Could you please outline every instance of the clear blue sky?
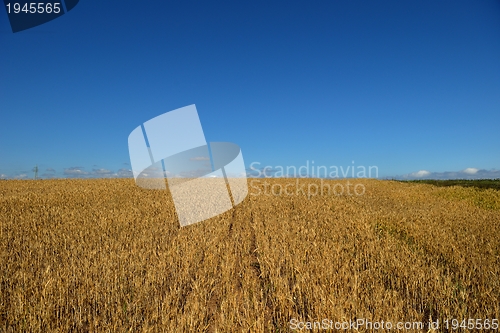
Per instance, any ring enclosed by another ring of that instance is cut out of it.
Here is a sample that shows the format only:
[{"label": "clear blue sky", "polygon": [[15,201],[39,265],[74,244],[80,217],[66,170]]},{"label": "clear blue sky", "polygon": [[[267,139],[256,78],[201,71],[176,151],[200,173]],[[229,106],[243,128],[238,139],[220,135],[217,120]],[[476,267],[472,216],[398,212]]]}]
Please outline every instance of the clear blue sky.
[{"label": "clear blue sky", "polygon": [[207,141],[233,141],[241,146],[246,165],[257,161],[262,166],[300,166],[313,159],[316,165],[334,166],[362,165],[379,167],[379,177],[428,174],[480,170],[494,174],[500,167],[500,1],[453,1],[449,0],[395,1],[330,0],[326,1],[132,1],[81,1],[72,11],[46,24],[15,34],[11,32],[5,10],[0,10],[0,175],[7,177],[33,176],[31,169],[38,163],[41,174],[60,176],[112,174],[130,168],[127,144],[128,134],[141,123],[165,112],[196,103]]}]

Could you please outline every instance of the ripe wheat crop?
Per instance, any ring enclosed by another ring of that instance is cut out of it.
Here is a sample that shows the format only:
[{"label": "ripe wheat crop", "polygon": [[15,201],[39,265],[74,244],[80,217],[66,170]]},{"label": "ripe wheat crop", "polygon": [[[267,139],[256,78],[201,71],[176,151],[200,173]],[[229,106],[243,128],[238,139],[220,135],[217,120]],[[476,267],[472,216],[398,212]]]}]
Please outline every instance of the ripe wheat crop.
[{"label": "ripe wheat crop", "polygon": [[[0,332],[291,332],[290,321],[313,322],[323,320],[344,321],[367,318],[373,321],[419,321],[478,318],[500,319],[500,192],[495,190],[482,191],[461,187],[438,188],[431,185],[372,180],[356,180],[365,187],[364,195],[287,195],[281,191],[257,195],[251,189],[249,196],[234,209],[200,223],[180,228],[168,191],[140,189],[132,179],[5,181],[0,183]],[[291,179],[272,179],[270,183],[285,186]],[[302,180],[310,183],[321,182],[313,179]]]}]

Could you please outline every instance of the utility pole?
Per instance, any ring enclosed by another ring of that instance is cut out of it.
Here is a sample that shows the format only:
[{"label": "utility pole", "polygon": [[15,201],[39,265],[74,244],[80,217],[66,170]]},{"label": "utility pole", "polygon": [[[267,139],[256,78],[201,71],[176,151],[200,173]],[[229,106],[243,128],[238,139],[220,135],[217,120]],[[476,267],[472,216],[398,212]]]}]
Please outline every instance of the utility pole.
[{"label": "utility pole", "polygon": [[38,167],[37,165],[33,168],[34,174],[34,179],[37,180],[38,178]]}]

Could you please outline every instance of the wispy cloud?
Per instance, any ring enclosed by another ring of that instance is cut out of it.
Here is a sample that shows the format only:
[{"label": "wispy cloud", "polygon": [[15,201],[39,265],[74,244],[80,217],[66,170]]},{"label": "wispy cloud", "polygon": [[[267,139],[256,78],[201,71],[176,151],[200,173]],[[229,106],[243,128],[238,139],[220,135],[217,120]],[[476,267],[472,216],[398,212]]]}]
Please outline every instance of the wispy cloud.
[{"label": "wispy cloud", "polygon": [[129,178],[133,177],[133,174],[131,170],[127,169],[121,168],[116,173],[118,177],[125,178]]},{"label": "wispy cloud", "polygon": [[419,179],[434,179],[438,180],[455,179],[495,179],[500,178],[500,170],[492,169],[490,170],[474,168],[470,167],[460,171],[431,172],[426,170],[422,170],[394,178],[399,179],[416,180]]},{"label": "wispy cloud", "polygon": [[97,169],[93,169],[92,174],[92,175],[100,177],[110,177],[114,175],[115,173],[112,171],[107,169],[101,168]]},{"label": "wispy cloud", "polygon": [[426,170],[419,170],[421,171],[414,172],[410,174],[410,177],[418,178],[422,178],[431,175],[431,172],[430,172]]},{"label": "wispy cloud", "polygon": [[85,167],[80,167],[76,166],[76,167],[65,168],[63,173],[65,176],[74,177],[86,177],[90,175],[90,173],[83,170],[84,168]]},{"label": "wispy cloud", "polygon": [[[73,166],[71,167],[63,168],[63,172],[59,173],[53,168],[47,168],[43,173],[39,174],[39,178],[44,179],[69,178],[133,178],[132,170],[125,168],[121,168],[116,171],[103,168],[95,168],[90,171],[86,171],[84,166]],[[0,173],[0,179],[32,179],[34,174],[28,171],[19,171],[13,175],[13,173],[9,174]]]}]

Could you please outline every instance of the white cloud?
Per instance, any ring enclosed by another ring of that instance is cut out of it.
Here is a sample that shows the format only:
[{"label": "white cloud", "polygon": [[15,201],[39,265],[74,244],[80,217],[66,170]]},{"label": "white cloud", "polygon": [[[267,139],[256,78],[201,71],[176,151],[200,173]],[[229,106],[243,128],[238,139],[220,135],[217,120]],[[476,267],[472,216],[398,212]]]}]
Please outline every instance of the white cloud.
[{"label": "white cloud", "polygon": [[92,174],[96,176],[108,176],[113,175],[113,172],[111,170],[103,169],[105,168],[101,168],[99,169],[93,169],[93,170]]},{"label": "white cloud", "polygon": [[66,175],[72,177],[84,176],[88,176],[90,173],[83,170],[85,168],[81,167],[72,167],[64,169],[64,175]]},{"label": "white cloud", "polygon": [[414,179],[434,179],[438,180],[455,179],[500,179],[500,170],[492,169],[491,170],[472,168],[467,168],[460,171],[431,172],[426,170],[422,170],[401,176],[395,177],[397,179],[405,179],[409,180]]},{"label": "white cloud", "polygon": [[464,173],[469,174],[475,174],[480,170],[476,168],[465,168],[467,169],[463,170]]},{"label": "white cloud", "polygon": [[426,170],[420,170],[420,171],[412,173],[410,175],[417,178],[425,177],[431,174],[432,173]]}]

